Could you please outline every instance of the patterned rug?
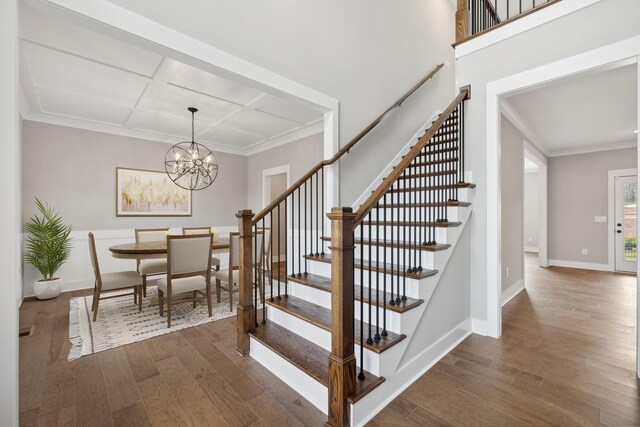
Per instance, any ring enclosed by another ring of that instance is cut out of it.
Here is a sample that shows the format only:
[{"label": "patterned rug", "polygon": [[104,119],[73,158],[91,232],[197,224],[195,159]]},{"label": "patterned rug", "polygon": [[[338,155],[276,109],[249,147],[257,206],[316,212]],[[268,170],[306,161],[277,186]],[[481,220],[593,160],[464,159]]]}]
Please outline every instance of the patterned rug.
[{"label": "patterned rug", "polygon": [[[160,317],[157,299],[157,288],[149,287],[147,291],[147,297],[143,299],[142,312],[138,311],[138,306],[134,304],[132,296],[104,300],[100,301],[98,316],[96,322],[92,322],[92,296],[72,298],[70,302],[69,327],[69,338],[71,342],[71,347],[68,360],[73,360],[85,355],[91,354],[187,328],[203,324],[236,315],[237,293],[233,293],[234,303],[234,310],[230,313],[229,306],[228,292],[223,290],[220,303],[216,303],[215,289],[212,296],[213,308],[213,315],[209,318],[206,300],[199,301],[194,310],[191,302],[174,305],[172,315],[172,328],[167,328],[166,312],[164,317]],[[126,293],[131,291],[122,291]]]}]

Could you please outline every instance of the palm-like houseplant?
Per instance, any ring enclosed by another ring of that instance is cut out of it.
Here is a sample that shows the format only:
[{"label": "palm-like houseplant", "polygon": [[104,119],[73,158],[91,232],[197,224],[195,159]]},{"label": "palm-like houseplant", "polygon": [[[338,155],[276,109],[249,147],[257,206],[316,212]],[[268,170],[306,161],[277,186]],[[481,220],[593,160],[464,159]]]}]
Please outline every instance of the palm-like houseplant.
[{"label": "palm-like houseplant", "polygon": [[34,283],[34,290],[38,299],[48,299],[57,297],[61,291],[61,279],[53,276],[68,259],[72,248],[70,235],[72,227],[64,224],[63,219],[51,206],[36,197],[35,203],[40,215],[36,214],[25,224],[25,228],[29,235],[26,239],[24,256],[26,261],[32,265],[41,273],[43,278]]}]

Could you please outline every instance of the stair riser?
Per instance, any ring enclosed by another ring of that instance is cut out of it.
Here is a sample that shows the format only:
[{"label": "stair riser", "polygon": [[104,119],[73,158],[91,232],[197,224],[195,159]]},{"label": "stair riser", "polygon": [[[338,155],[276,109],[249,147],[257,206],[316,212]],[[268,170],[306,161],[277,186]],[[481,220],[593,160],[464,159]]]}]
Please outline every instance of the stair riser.
[{"label": "stair riser", "polygon": [[[382,263],[385,262],[390,264],[393,259],[393,264],[397,264],[399,259],[401,265],[409,265],[413,266],[415,260],[417,261],[417,265],[427,269],[437,269],[436,258],[437,254],[442,251],[435,252],[425,251],[418,251],[416,257],[416,252],[412,250],[393,248],[388,248],[372,246],[371,249],[371,256],[369,256],[369,246],[364,245],[365,259],[378,260]],[[356,257],[361,259],[360,249],[360,245],[356,245]]]},{"label": "stair riser", "polygon": [[[386,235],[388,240],[400,241],[414,243],[422,243],[422,241],[414,231],[419,229],[416,227],[399,227],[395,226],[391,227],[377,227],[371,225],[372,233],[372,239],[377,240],[379,235],[381,238],[385,233],[385,228],[386,228]],[[446,228],[442,227],[435,227],[435,239],[437,243],[442,244],[449,243],[447,239],[448,234],[457,227],[450,227]],[[363,234],[365,241],[369,239],[369,234],[368,226],[364,226]],[[358,227],[355,234],[356,239],[359,239],[361,235]],[[424,231],[428,229],[427,227],[423,227]]]},{"label": "stair riser", "polygon": [[[408,203],[417,201],[416,191],[411,192],[391,193],[386,193],[384,200],[389,204],[392,200],[394,204],[395,203]],[[458,189],[458,201],[466,202],[470,202],[470,189],[466,188]],[[444,195],[440,194],[435,194],[441,192],[434,192],[432,195],[432,200],[444,201]],[[446,194],[447,197],[452,196],[454,193],[447,191]],[[425,197],[426,197],[428,201],[428,193]],[[414,188],[418,188],[418,186],[414,186]]]},{"label": "stair riser", "polygon": [[[420,280],[410,278],[406,278],[406,296],[414,298],[419,298]],[[317,263],[309,267],[313,273],[330,277],[331,264]],[[387,274],[378,273],[380,286],[382,291],[385,275],[388,289],[386,290],[389,292],[391,291],[390,287],[392,282],[394,285],[394,293],[398,282],[398,277]],[[369,286],[369,271],[364,269],[364,277],[362,283],[367,289]],[[360,277],[360,270],[356,269],[354,273],[355,283],[359,286],[361,282]],[[374,271],[371,275],[372,288],[376,290],[376,275]],[[402,287],[404,283],[404,279],[400,277],[400,283]],[[319,303],[311,299],[310,301],[317,304]],[[429,280],[429,278],[421,280]]]},{"label": "stair riser", "polygon": [[[285,327],[294,333],[322,347],[327,351],[331,351],[331,333],[304,320],[269,305],[267,313],[269,321],[273,321],[281,326]],[[393,357],[392,348],[379,354],[370,350],[365,347],[363,353],[364,369],[372,373],[377,376],[383,376],[381,369],[382,366],[389,366],[391,362],[390,358]],[[360,345],[355,343],[356,364],[362,367],[360,357]]]},{"label": "stair riser", "polygon": [[[431,177],[417,178],[412,178],[400,181],[394,185],[394,188],[417,187],[421,187],[445,185],[457,183],[459,180],[458,174],[454,173],[453,174],[439,175]],[[423,167],[417,167],[410,169],[409,175],[425,173]],[[445,169],[450,170],[446,166],[448,165],[445,163]],[[458,189],[458,194],[459,194],[462,189]]]},{"label": "stair riser", "polygon": [[[386,217],[386,221],[395,220],[403,221],[407,218],[411,220],[419,219],[421,221],[431,221],[437,218],[436,211],[428,208],[408,208],[390,208],[386,209],[372,210],[371,218],[374,220],[378,220],[383,221]],[[446,216],[451,221],[458,221],[460,208],[456,207],[448,207]]]},{"label": "stair riser", "polygon": [[[303,299],[328,309],[331,309],[331,294],[327,292],[303,285],[293,282],[289,282],[289,291],[290,295]],[[403,316],[409,312],[401,313],[388,310],[386,317],[388,330],[398,333],[403,333],[402,328]],[[354,304],[354,312],[357,319],[360,319],[360,301],[356,301]],[[368,304],[364,303],[365,309],[365,317],[368,317]],[[375,308],[372,308],[372,312],[375,313]],[[382,315],[383,311],[381,308],[380,315]],[[371,292],[375,295],[375,291]]]}]

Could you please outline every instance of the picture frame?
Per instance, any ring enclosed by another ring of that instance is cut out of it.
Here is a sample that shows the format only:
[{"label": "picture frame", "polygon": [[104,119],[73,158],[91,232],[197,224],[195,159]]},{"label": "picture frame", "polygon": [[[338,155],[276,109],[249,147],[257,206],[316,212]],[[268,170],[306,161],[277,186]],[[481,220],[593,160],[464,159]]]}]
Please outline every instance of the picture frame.
[{"label": "picture frame", "polygon": [[192,191],[184,189],[174,184],[164,171],[116,167],[116,217],[192,217]]}]

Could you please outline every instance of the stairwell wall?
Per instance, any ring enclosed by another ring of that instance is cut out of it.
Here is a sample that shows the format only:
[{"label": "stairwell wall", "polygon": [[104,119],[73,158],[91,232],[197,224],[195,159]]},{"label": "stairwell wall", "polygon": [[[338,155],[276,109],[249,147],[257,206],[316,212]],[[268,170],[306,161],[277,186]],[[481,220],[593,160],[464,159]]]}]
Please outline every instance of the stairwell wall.
[{"label": "stairwell wall", "polygon": [[474,214],[471,220],[471,307],[472,317],[478,320],[476,331],[483,333],[483,323],[487,318],[487,148],[486,140],[487,132],[486,85],[501,78],[582,53],[639,35],[640,3],[634,0],[602,0],[595,4],[469,54],[457,59],[458,81],[461,86],[471,84],[472,96],[466,107],[466,136],[467,143],[465,156],[468,169],[473,170],[474,181],[478,185],[474,202]]}]

